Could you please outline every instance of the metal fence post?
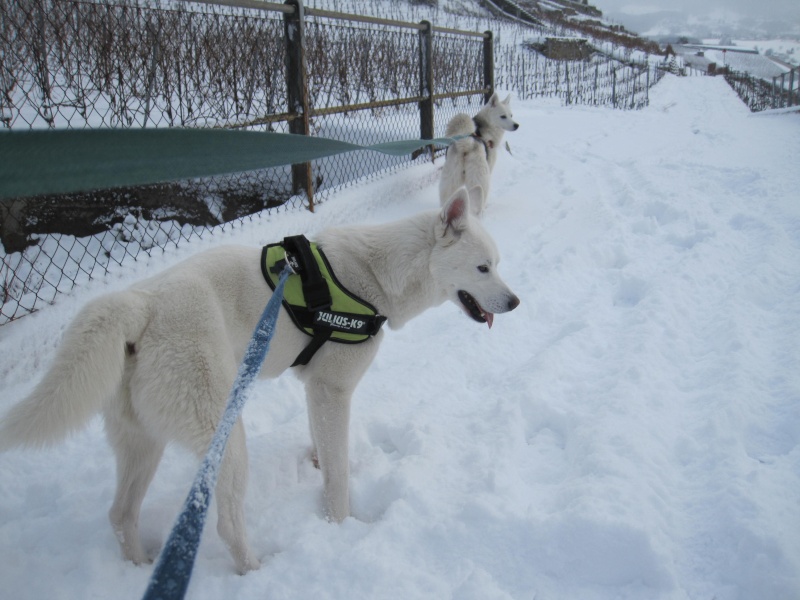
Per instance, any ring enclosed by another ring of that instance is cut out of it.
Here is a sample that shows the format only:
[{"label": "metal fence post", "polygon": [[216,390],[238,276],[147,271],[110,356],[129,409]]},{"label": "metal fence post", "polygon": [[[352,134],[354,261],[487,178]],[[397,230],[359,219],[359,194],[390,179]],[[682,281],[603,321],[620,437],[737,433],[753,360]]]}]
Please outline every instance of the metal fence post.
[{"label": "metal fence post", "polygon": [[484,103],[487,103],[493,94],[495,85],[494,78],[494,63],[493,40],[493,32],[488,29],[485,33],[483,44],[483,79],[484,87],[487,90],[484,95]]},{"label": "metal fence post", "polygon": [[48,62],[49,51],[47,39],[47,31],[45,27],[45,6],[40,4],[36,13],[36,20],[38,32],[38,36],[33,46],[34,54],[33,58],[36,66],[34,77],[41,89],[42,105],[41,114],[46,121],[49,128],[55,128],[55,113],[53,109],[51,77]]},{"label": "metal fence post", "polygon": [[772,77],[771,99],[772,103],[771,104],[771,108],[776,108],[777,106],[776,93],[777,85],[776,81],[776,77]]},{"label": "metal fence post", "polygon": [[[307,73],[304,46],[305,31],[304,24],[304,12],[302,0],[285,0],[284,4],[293,6],[295,10],[290,14],[284,13],[284,32],[286,47],[285,61],[286,71],[288,111],[292,116],[288,125],[290,134],[309,135],[309,102],[307,84]],[[292,193],[297,194],[303,192],[308,196],[308,208],[312,213],[314,209],[311,162],[292,165]]]},{"label": "metal fence post", "polygon": [[147,75],[147,84],[145,100],[144,116],[142,126],[143,128],[147,126],[147,122],[150,117],[151,105],[156,73],[158,66],[158,62],[160,58],[160,30],[155,32],[148,22],[146,28],[148,35],[148,45],[151,49],[150,63]]},{"label": "metal fence post", "polygon": [[779,108],[783,108],[786,106],[784,98],[786,88],[785,87],[785,73],[780,75],[780,93]]},{"label": "metal fence post", "polygon": [[617,109],[616,90],[616,69],[612,68],[612,106]]},{"label": "metal fence post", "polygon": [[[434,110],[433,99],[434,87],[432,24],[428,21],[420,21],[423,28],[419,30],[420,79],[420,95],[422,99],[419,103],[420,117],[420,139],[434,139]],[[429,150],[433,160],[433,147],[429,146]]]}]

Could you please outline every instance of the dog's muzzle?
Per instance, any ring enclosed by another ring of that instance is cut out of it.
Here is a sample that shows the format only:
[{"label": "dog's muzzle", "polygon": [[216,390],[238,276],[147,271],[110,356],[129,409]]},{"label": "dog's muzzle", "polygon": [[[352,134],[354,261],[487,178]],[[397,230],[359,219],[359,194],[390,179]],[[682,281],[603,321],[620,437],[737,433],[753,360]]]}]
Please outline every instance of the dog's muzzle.
[{"label": "dog's muzzle", "polygon": [[491,328],[493,321],[493,313],[485,311],[475,299],[474,297],[465,291],[459,289],[458,293],[458,297],[467,314],[475,321],[481,323],[488,323],[489,328]]},{"label": "dog's muzzle", "polygon": [[[475,321],[481,323],[487,323],[490,329],[493,323],[494,313],[490,312],[483,308],[471,294],[463,290],[458,290],[458,297],[466,313]],[[498,309],[502,312],[507,312],[512,310],[520,304],[519,298],[512,294],[509,298],[505,309]]]}]

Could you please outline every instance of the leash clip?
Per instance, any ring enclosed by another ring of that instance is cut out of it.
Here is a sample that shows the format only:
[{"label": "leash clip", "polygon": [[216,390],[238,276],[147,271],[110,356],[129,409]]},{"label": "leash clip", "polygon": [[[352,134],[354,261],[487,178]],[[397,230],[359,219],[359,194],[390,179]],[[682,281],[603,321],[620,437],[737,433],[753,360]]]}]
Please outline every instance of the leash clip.
[{"label": "leash clip", "polygon": [[295,255],[289,251],[284,249],[285,255],[286,264],[294,274],[299,275],[301,274],[302,270],[300,263]]}]

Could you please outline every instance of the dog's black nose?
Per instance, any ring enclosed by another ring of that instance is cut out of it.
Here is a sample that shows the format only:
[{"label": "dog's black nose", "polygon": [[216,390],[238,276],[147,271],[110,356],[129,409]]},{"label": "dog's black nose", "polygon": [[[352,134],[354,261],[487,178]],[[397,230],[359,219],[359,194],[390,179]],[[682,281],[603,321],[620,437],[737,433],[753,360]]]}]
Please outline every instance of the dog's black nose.
[{"label": "dog's black nose", "polygon": [[519,128],[519,124],[515,124],[514,129],[515,130],[517,130]]},{"label": "dog's black nose", "polygon": [[513,295],[509,298],[508,305],[508,311],[514,310],[520,303],[520,299],[515,295]]}]

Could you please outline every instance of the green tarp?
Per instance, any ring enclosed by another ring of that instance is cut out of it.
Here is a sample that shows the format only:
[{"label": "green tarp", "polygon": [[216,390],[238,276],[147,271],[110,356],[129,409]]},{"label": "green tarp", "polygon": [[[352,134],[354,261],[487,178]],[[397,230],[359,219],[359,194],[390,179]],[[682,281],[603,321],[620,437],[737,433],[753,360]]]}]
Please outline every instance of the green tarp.
[{"label": "green tarp", "polygon": [[36,130],[0,133],[0,198],[66,193],[96,189],[147,184],[253,170],[299,163],[356,150],[369,150],[396,156],[406,155],[429,145],[446,146],[453,142],[453,138],[439,138],[431,140],[404,140],[365,146],[324,138],[288,134],[212,129],[169,129]]}]

